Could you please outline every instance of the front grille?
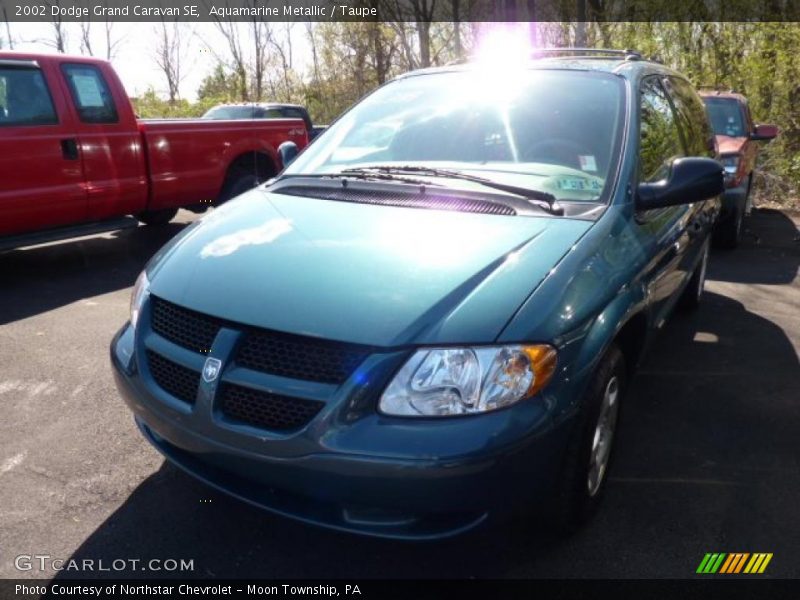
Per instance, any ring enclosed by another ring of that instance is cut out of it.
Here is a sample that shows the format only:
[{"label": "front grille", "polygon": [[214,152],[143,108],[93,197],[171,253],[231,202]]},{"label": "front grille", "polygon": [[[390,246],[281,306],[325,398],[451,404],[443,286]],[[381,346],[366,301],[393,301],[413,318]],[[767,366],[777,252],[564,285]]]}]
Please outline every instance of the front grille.
[{"label": "front grille", "polygon": [[155,297],[151,297],[151,324],[153,331],[165,338],[181,346],[194,351],[205,353],[209,352],[212,344],[223,322],[213,317],[187,309]]},{"label": "front grille", "polygon": [[220,405],[222,413],[228,418],[254,426],[274,430],[287,430],[296,429],[305,425],[318,413],[324,404],[321,402],[272,394],[236,385],[225,384],[220,393],[221,400]]},{"label": "front grille", "polygon": [[155,333],[183,347],[199,353],[208,353],[221,327],[244,330],[244,340],[234,360],[241,366],[258,371],[284,377],[323,383],[341,383],[347,379],[372,350],[366,346],[348,344],[261,329],[249,328],[176,305],[156,297],[151,297],[151,327]]},{"label": "front grille", "polygon": [[194,404],[200,380],[200,373],[177,364],[150,350],[146,351],[149,368],[153,378],[160,387],[173,396],[190,404]]},{"label": "front grille", "polygon": [[343,383],[369,354],[367,347],[325,341],[316,339],[264,331],[252,331],[247,334],[236,358],[239,364],[248,368],[285,377],[327,383]]}]

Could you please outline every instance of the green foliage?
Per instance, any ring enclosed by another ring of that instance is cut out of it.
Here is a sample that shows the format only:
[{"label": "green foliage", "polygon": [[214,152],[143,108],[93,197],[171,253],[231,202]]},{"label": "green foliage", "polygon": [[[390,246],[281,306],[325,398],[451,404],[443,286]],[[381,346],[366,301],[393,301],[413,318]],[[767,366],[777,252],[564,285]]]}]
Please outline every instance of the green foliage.
[{"label": "green foliage", "polygon": [[800,64],[797,59],[797,52],[800,47],[800,30],[795,23],[676,22],[666,23],[622,23],[591,24],[587,32],[587,44],[605,47],[620,47],[635,48],[648,55],[656,55],[668,65],[685,74],[696,86],[707,85],[734,89],[747,97],[755,123],[775,123],[781,130],[779,138],[763,147],[756,184],[764,194],[774,198],[796,197],[800,188],[800,80]]},{"label": "green foliage", "polygon": [[200,102],[210,99],[225,101],[233,101],[237,98],[238,90],[238,85],[236,76],[225,69],[221,64],[217,64],[214,70],[202,82],[197,93]]},{"label": "green foliage", "polygon": [[156,93],[154,89],[150,88],[142,95],[131,99],[136,113],[139,118],[192,118],[201,116],[209,109],[221,101],[214,98],[206,98],[192,104],[186,100],[177,100],[173,103],[163,99]]}]

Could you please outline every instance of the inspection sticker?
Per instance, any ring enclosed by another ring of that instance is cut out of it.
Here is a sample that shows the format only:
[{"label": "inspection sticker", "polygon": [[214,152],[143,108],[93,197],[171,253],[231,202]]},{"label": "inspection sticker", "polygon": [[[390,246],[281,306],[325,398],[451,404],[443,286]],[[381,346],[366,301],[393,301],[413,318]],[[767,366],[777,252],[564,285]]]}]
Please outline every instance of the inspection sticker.
[{"label": "inspection sticker", "polygon": [[579,155],[578,158],[579,158],[580,166],[583,171],[587,171],[596,172],[597,170],[596,161],[594,155]]},{"label": "inspection sticker", "polygon": [[590,191],[597,192],[602,188],[600,182],[595,179],[588,180],[575,177],[562,177],[557,179],[556,180],[556,187],[561,190],[580,191]]}]

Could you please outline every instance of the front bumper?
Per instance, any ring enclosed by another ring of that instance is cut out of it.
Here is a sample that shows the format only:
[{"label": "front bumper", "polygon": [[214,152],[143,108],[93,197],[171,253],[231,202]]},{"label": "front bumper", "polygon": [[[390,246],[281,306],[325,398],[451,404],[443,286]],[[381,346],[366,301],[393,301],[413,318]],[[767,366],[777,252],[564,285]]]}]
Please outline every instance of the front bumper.
[{"label": "front bumper", "polygon": [[381,537],[409,539],[436,539],[465,532],[491,517],[504,517],[524,509],[531,509],[550,496],[565,443],[568,423],[554,427],[540,398],[486,415],[446,419],[389,418],[371,410],[349,420],[346,409],[355,392],[345,384],[309,425],[285,435],[217,422],[216,412],[198,407],[190,413],[175,410],[138,366],[132,330],[127,324],[111,342],[111,358],[116,383],[144,436],[172,463],[217,489],[272,512],[328,528]]}]

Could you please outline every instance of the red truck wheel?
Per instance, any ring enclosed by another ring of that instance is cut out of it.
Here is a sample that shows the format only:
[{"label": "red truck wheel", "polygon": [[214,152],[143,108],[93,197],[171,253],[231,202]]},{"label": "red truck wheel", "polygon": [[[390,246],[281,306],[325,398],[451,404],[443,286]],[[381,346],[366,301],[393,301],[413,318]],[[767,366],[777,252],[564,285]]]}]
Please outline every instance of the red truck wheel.
[{"label": "red truck wheel", "polygon": [[246,192],[255,187],[264,180],[257,175],[252,173],[240,173],[240,174],[232,176],[225,186],[217,203],[220,204]]},{"label": "red truck wheel", "polygon": [[177,207],[176,208],[163,209],[151,211],[146,211],[137,215],[136,218],[141,222],[147,225],[164,225],[170,222],[174,218],[178,211]]}]

